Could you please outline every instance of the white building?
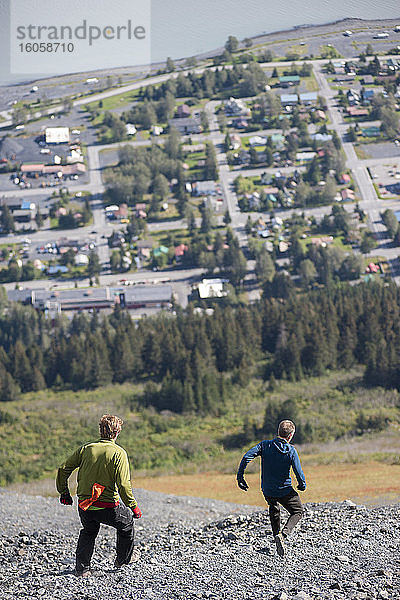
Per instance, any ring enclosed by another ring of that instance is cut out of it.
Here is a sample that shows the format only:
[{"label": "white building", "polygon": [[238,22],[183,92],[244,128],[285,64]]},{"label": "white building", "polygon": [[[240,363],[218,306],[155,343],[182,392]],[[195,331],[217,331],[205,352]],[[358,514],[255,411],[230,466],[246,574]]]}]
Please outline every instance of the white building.
[{"label": "white building", "polygon": [[126,125],[125,126],[127,135],[135,135],[137,132],[137,130],[134,124],[130,123],[126,123]]},{"label": "white building", "polygon": [[69,127],[50,127],[45,129],[45,135],[46,143],[50,144],[67,143],[70,141]]},{"label": "white building", "polygon": [[224,279],[203,279],[202,282],[198,286],[199,295],[201,299],[210,298],[220,298],[226,296],[228,292],[224,288],[224,284],[228,283],[228,280]]}]

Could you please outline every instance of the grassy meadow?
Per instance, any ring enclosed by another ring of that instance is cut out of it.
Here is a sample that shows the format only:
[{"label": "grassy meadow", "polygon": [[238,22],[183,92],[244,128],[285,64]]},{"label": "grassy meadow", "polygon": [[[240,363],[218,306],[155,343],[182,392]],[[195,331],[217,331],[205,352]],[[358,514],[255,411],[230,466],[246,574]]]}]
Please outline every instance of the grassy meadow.
[{"label": "grassy meadow", "polygon": [[[264,501],[259,488],[259,459],[249,465],[246,476],[251,488],[246,494],[236,487],[235,473],[243,452],[264,437],[263,426],[268,402],[296,402],[298,418],[312,424],[312,440],[296,443],[308,482],[308,490],[301,495],[306,502],[351,498],[364,501],[392,501],[400,499],[400,439],[399,432],[400,396],[397,391],[363,387],[361,370],[355,369],[332,372],[321,377],[295,382],[281,381],[271,390],[266,382],[254,378],[244,387],[232,384],[228,400],[219,414],[203,416],[191,414],[179,415],[166,411],[158,412],[141,404],[142,386],[130,384],[115,385],[90,391],[50,390],[25,394],[15,402],[2,403],[0,407],[0,485],[36,494],[54,494],[54,476],[58,465],[78,446],[97,437],[97,425],[100,415],[109,412],[120,415],[126,421],[118,442],[127,449],[131,462],[134,487],[174,494],[209,497],[247,504],[263,505]],[[380,423],[379,430],[358,431],[356,427],[361,413],[365,422]]]}]

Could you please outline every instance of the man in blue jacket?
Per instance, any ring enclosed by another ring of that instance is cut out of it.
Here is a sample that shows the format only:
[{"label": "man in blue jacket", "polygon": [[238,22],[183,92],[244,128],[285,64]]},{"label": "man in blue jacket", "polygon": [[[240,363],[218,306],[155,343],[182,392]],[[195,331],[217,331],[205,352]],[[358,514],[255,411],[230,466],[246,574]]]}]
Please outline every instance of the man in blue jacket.
[{"label": "man in blue jacket", "polygon": [[[290,474],[290,468],[292,467],[298,482],[298,489],[302,491],[306,490],[306,482],[297,451],[290,443],[295,433],[295,424],[289,420],[284,420],[279,424],[277,437],[272,440],[264,440],[249,450],[242,458],[237,474],[238,487],[247,492],[248,486],[244,478],[244,472],[249,462],[257,456],[261,456],[261,488],[269,507],[269,515],[278,555],[283,557],[285,553],[285,540],[303,515],[303,507],[298,493],[293,489]],[[280,510],[279,503],[288,511],[290,515],[284,527],[280,529]]]}]

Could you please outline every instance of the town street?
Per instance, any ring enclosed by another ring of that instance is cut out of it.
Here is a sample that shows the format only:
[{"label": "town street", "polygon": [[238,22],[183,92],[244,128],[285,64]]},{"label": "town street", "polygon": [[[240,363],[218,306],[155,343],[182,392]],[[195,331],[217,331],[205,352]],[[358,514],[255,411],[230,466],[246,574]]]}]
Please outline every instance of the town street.
[{"label": "town street", "polygon": [[[388,163],[388,158],[360,160],[357,156],[352,143],[346,139],[348,125],[344,120],[335,99],[336,91],[331,89],[322,71],[327,60],[316,60],[311,62],[320,93],[326,100],[330,122],[329,127],[337,132],[342,142],[345,155],[347,168],[351,170],[359,191],[360,207],[367,213],[370,226],[375,233],[379,243],[379,254],[388,260],[396,281],[400,282],[398,259],[398,250],[394,248],[386,237],[386,229],[383,225],[379,213],[387,208],[395,209],[399,206],[396,200],[382,200],[378,198],[367,168]],[[88,227],[60,232],[53,230],[39,231],[30,235],[33,244],[38,245],[56,240],[63,236],[70,238],[89,237],[95,241],[100,260],[103,265],[108,265],[110,257],[109,247],[106,239],[115,227],[107,222],[103,207],[103,196],[105,188],[102,176],[100,153],[105,150],[114,150],[123,145],[144,146],[154,143],[163,143],[162,140],[146,141],[121,142],[105,145],[91,145],[87,146],[88,160],[88,183],[84,184],[74,182],[66,186],[71,193],[88,192],[92,195],[91,207],[93,212],[94,224]],[[240,211],[233,184],[235,179],[240,175],[247,177],[261,174],[265,172],[275,173],[277,169],[264,167],[254,168],[229,167],[224,146],[224,135],[220,132],[215,109],[222,102],[213,100],[208,102],[205,107],[209,125],[209,133],[182,137],[184,143],[190,138],[194,144],[210,140],[215,147],[217,159],[219,177],[227,209],[231,218],[231,226],[238,238],[241,247],[246,253],[247,247],[247,239],[245,227],[248,215]],[[74,101],[74,106],[79,106],[115,95],[135,90],[147,85],[163,82],[178,75],[168,73],[140,81]],[[276,214],[283,217],[302,212],[320,218],[331,211],[331,206],[308,209],[276,210]],[[3,197],[14,197],[33,198],[45,194],[46,190],[41,188],[0,192]],[[183,219],[169,222],[148,223],[148,231],[155,231],[177,229],[185,226]],[[304,167],[286,167],[279,170],[286,174],[296,170],[304,170]],[[254,132],[258,135],[271,135],[280,131],[276,129]],[[263,64],[264,67],[287,66],[287,62]],[[5,236],[3,241],[11,243],[17,240],[19,236]],[[250,274],[254,269],[254,261],[247,261]],[[259,213],[251,213],[252,220],[264,214]],[[200,73],[206,69],[202,68],[194,71]],[[54,106],[50,112],[55,112]],[[4,121],[0,126],[5,126]]]}]

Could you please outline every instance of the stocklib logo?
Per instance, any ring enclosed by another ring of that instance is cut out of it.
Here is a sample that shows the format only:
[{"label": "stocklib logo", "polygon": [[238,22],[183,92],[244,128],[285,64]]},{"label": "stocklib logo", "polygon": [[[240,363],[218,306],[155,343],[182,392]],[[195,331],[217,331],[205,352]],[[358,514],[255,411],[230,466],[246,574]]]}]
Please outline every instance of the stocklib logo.
[{"label": "stocklib logo", "polygon": [[10,29],[11,45],[11,69],[13,73],[52,74],[77,72],[122,66],[137,65],[149,66],[151,61],[150,48],[150,0],[117,0],[113,2],[102,0],[67,0],[63,2],[50,0],[12,0]]}]

